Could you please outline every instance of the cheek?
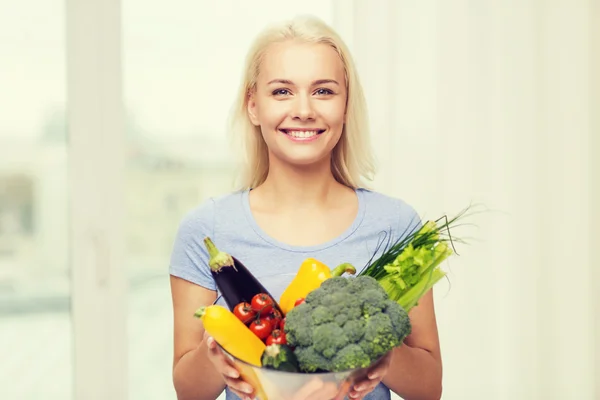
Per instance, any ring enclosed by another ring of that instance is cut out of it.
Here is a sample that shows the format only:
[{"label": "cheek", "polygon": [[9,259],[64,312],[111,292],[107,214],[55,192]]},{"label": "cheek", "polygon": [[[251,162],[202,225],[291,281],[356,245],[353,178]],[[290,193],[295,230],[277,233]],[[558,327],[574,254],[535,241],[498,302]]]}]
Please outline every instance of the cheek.
[{"label": "cheek", "polygon": [[345,120],[345,103],[339,102],[329,104],[326,108],[323,109],[321,114],[322,116],[332,128],[339,128],[344,124]]},{"label": "cheek", "polygon": [[258,110],[259,120],[261,126],[271,128],[279,126],[285,119],[288,115],[289,111],[285,105],[280,102],[273,102],[270,104],[263,104]]}]

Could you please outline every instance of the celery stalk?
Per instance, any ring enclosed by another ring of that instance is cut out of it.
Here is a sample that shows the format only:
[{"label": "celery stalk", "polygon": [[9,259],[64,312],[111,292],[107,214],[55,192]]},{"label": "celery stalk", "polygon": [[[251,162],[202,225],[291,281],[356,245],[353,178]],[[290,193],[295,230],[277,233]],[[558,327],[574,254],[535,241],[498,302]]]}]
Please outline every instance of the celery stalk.
[{"label": "celery stalk", "polygon": [[423,279],[414,286],[407,291],[395,301],[399,304],[408,312],[414,307],[418,305],[418,303],[423,295],[430,289],[440,280],[445,276],[447,276],[445,272],[439,269],[434,269],[427,279]]},{"label": "celery stalk", "polygon": [[438,267],[444,260],[454,253],[450,246],[453,240],[450,234],[450,227],[455,225],[466,213],[467,209],[450,219],[443,217],[435,221],[428,220],[418,229],[385,246],[383,253],[376,260],[371,260],[357,276],[363,275],[370,276],[377,280],[391,299],[399,303],[407,312],[418,304],[421,297],[447,274]]}]

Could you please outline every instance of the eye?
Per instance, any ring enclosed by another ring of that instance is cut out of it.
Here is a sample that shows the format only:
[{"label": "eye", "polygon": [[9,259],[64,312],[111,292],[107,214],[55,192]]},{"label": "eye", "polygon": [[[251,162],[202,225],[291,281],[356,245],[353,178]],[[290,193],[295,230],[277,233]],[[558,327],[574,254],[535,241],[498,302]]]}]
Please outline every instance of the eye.
[{"label": "eye", "polygon": [[276,96],[281,96],[290,95],[289,90],[285,89],[277,89],[273,91],[272,94]]},{"label": "eye", "polygon": [[334,94],[332,90],[325,88],[319,88],[321,89],[317,89],[317,91],[315,93],[319,95],[330,95]]}]

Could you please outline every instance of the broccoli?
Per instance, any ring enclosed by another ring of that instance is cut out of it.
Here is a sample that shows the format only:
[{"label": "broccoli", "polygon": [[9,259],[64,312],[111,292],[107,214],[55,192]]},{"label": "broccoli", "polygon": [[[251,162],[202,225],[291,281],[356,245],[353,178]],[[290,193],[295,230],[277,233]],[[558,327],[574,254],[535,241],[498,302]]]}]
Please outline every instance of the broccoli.
[{"label": "broccoli", "polygon": [[300,370],[304,372],[338,372],[356,368],[367,367],[401,343],[411,332],[411,325],[407,312],[397,303],[389,298],[383,287],[373,278],[366,275],[356,277],[332,277],[322,283],[320,287],[307,295],[304,302],[290,310],[286,316],[285,331],[288,344],[294,348],[294,352],[298,360]]},{"label": "broccoli", "polygon": [[285,344],[272,344],[267,346],[266,346],[261,357],[261,363],[263,368],[289,372],[298,372],[298,364],[296,355],[291,348]]}]

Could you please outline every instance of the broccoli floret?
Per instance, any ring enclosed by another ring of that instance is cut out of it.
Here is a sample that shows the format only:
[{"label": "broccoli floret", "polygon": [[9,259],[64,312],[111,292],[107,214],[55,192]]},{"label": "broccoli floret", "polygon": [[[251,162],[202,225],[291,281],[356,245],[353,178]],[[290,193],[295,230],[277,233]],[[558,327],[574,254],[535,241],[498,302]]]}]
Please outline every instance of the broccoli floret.
[{"label": "broccoli floret", "polygon": [[407,312],[396,302],[389,299],[385,301],[385,306],[384,313],[390,318],[393,328],[393,330],[398,337],[401,343],[411,332],[412,328],[410,323],[410,319]]},{"label": "broccoli floret", "polygon": [[314,328],[313,337],[313,348],[328,359],[332,358],[334,354],[348,344],[348,338],[344,330],[340,326],[335,323],[327,323],[325,324],[319,325]]},{"label": "broccoli floret", "polygon": [[301,371],[310,373],[315,372],[326,372],[331,370],[331,361],[315,350],[314,347],[307,347],[299,346],[294,349],[294,353],[297,359],[300,366]]},{"label": "broccoli floret", "polygon": [[360,319],[356,319],[348,321],[343,325],[343,329],[345,333],[348,338],[349,342],[354,343],[359,343],[365,334],[366,326],[366,320],[362,318]]},{"label": "broccoli floret", "polygon": [[390,300],[382,286],[373,277],[360,276],[356,277],[333,277],[323,282],[319,288],[311,292],[306,298],[304,303],[292,309],[286,316],[285,328],[288,344],[294,347],[301,371],[307,372],[326,371],[337,372],[360,367],[366,367],[401,343],[411,330],[410,321],[406,312],[395,302]]},{"label": "broccoli floret", "polygon": [[339,313],[335,315],[334,320],[335,323],[340,326],[344,326],[349,319],[349,318],[348,314],[344,313]]},{"label": "broccoli floret", "polygon": [[313,325],[311,313],[312,309],[306,302],[295,307],[288,312],[286,316],[285,330],[287,342],[300,346],[312,346],[312,332],[305,327]]},{"label": "broccoli floret", "polygon": [[362,314],[366,317],[380,313],[386,306],[386,301],[389,299],[387,295],[383,290],[379,289],[368,289],[359,296],[361,303],[362,310]]},{"label": "broccoli floret", "polygon": [[343,292],[346,288],[348,285],[348,280],[346,279],[327,279],[321,284],[320,289],[322,289],[321,292],[333,293],[341,291]]},{"label": "broccoli floret", "polygon": [[314,291],[312,291],[307,295],[305,299],[305,303],[309,303],[310,304],[314,307],[319,305],[321,302],[322,295],[320,295]]},{"label": "broccoli floret", "polygon": [[371,363],[371,359],[362,349],[358,344],[350,344],[342,349],[333,359],[331,363],[332,369],[336,371],[342,371],[357,368],[363,368],[368,367]]},{"label": "broccoli floret", "polygon": [[314,308],[311,313],[311,317],[313,325],[319,325],[334,321],[334,315],[331,309],[324,306],[319,305]]},{"label": "broccoli floret", "polygon": [[265,348],[261,357],[261,363],[263,368],[289,372],[298,372],[298,363],[296,355],[290,347],[284,344],[271,344]]},{"label": "broccoli floret", "polygon": [[392,323],[388,315],[383,313],[379,313],[368,317],[366,325],[364,339],[360,343],[360,345],[363,350],[374,361],[386,353],[392,348],[397,346],[400,343],[397,335],[394,331]]},{"label": "broccoli floret", "polygon": [[350,292],[352,293],[361,294],[368,290],[372,289],[381,291],[382,287],[374,278],[367,276],[358,276],[354,277],[347,278],[351,281],[351,285]]}]

